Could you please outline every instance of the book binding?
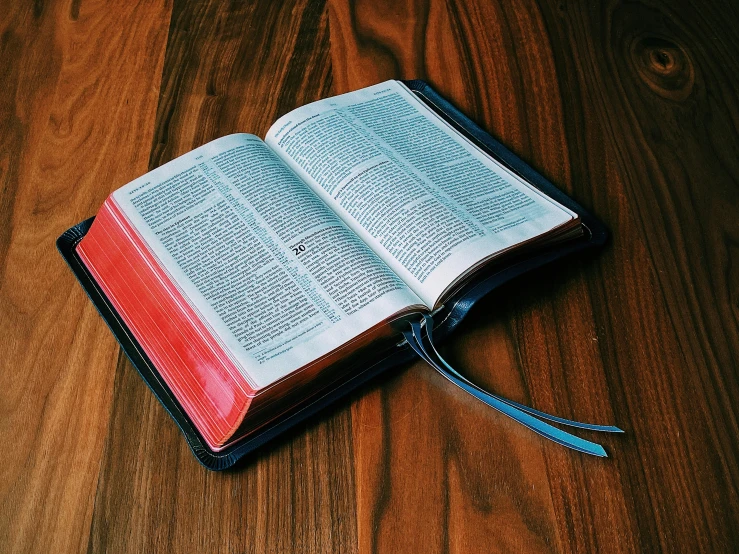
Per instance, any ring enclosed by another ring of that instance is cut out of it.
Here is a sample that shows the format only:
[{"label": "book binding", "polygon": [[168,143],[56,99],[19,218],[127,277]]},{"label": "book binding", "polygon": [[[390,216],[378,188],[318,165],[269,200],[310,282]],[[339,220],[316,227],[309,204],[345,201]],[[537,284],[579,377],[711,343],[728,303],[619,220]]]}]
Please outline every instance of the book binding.
[{"label": "book binding", "polygon": [[[191,450],[200,463],[210,470],[223,470],[231,467],[266,443],[348,394],[383,372],[424,355],[414,349],[411,342],[400,338],[394,352],[375,359],[367,359],[366,364],[338,387],[284,414],[269,425],[217,452],[210,449],[135,338],[77,254],[76,247],[88,231],[94,218],[90,218],[68,229],[57,240],[57,248],[135,368],[181,430]],[[514,257],[501,267],[491,267],[455,293],[433,316],[433,340],[438,342],[447,337],[460,323],[475,303],[496,288],[520,275],[571,254],[603,246],[609,234],[603,224],[438,94],[424,80],[403,81],[424,103],[490,155],[547,195],[579,215],[585,232],[582,237],[562,244],[546,247],[532,255]],[[504,405],[520,410],[525,407],[505,400]]]}]

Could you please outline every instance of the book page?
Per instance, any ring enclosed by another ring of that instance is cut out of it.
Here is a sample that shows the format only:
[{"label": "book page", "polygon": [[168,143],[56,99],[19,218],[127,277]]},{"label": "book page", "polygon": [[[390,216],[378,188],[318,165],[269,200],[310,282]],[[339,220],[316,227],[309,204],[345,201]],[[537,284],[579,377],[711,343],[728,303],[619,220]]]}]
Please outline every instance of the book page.
[{"label": "book page", "polygon": [[112,196],[165,269],[239,365],[245,369],[245,378],[256,388],[262,388],[331,351],[375,325],[422,301],[256,136],[241,134],[224,137],[201,147],[157,169],[116,191]]},{"label": "book page", "polygon": [[572,220],[575,214],[545,196],[488,156],[425,106],[401,82],[389,81],[354,92],[319,101],[297,109],[280,118],[269,130],[265,140],[321,197],[428,305],[433,307],[444,291],[466,271],[488,258],[541,235]]}]

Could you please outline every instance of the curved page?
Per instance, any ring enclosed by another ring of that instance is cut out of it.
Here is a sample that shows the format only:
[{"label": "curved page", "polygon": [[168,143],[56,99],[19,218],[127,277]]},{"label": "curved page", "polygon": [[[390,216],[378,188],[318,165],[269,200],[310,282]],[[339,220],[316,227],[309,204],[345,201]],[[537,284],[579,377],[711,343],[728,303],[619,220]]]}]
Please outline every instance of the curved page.
[{"label": "curved page", "polygon": [[421,301],[386,264],[351,231],[258,137],[240,133],[215,140],[151,172],[116,191],[112,197],[171,278],[242,369],[245,379],[256,389],[263,388],[328,353],[372,327],[413,306],[420,307]]},{"label": "curved page", "polygon": [[285,161],[416,293],[430,307],[434,307],[446,289],[476,264],[551,232],[573,221],[575,214],[544,195],[489,157],[420,102],[401,82],[388,81],[358,91],[319,101],[297,109],[280,118],[269,130],[265,140]]}]

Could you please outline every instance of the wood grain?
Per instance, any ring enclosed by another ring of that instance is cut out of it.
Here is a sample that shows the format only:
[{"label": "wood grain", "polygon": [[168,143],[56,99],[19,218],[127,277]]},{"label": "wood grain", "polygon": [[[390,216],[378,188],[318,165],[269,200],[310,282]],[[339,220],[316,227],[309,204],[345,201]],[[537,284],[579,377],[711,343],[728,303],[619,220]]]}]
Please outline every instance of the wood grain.
[{"label": "wood grain", "polygon": [[[194,2],[115,4],[72,2],[6,2],[0,13],[0,243],[0,439],[0,552],[355,552],[733,552],[739,544],[739,270],[739,66],[738,9],[732,2],[554,2],[430,0]],[[419,363],[387,376],[253,455],[237,471],[211,474],[196,464],[175,426],[127,361],[54,249],[57,234],[95,211],[112,189],[211,139],[239,130],[262,135],[276,118],[301,104],[391,78],[423,78],[603,220],[614,235],[606,251],[566,261],[512,283],[479,303],[443,351],[465,373],[503,395],[567,417],[618,423],[628,433],[604,439],[612,457],[602,461],[573,453],[544,440],[471,399]]]},{"label": "wood grain", "polygon": [[2,224],[0,235],[0,323],[3,337],[0,359],[0,434],[4,444],[0,458],[0,549],[4,551],[70,552],[86,549],[102,452],[111,408],[113,379],[118,347],[56,252],[54,240],[72,221],[92,214],[111,191],[146,170],[167,34],[168,8],[154,3],[110,6],[94,2],[49,5],[40,2],[4,5],[0,13],[0,83],[0,168]]},{"label": "wood grain", "polygon": [[[552,512],[563,550],[727,550],[737,543],[737,441],[736,414],[731,400],[736,397],[736,274],[732,257],[737,234],[736,81],[718,53],[736,52],[736,40],[725,23],[732,6],[713,6],[701,13],[679,6],[607,4],[599,11],[568,5],[476,5],[428,2],[421,6],[392,2],[393,10],[404,17],[382,18],[390,6],[373,3],[334,6],[331,16],[335,85],[346,91],[383,78],[425,77],[496,135],[605,219],[614,234],[612,247],[595,263],[579,262],[543,283],[536,276],[525,279],[478,307],[450,348],[453,360],[493,388],[546,409],[598,420],[614,419],[628,429],[627,437],[614,443],[615,458],[607,464],[575,457],[544,444]],[[478,517],[437,505],[442,520],[455,519],[457,529],[468,526],[482,536],[495,537],[503,517],[477,509]],[[387,489],[370,485],[358,503],[376,505],[379,494],[387,505]],[[394,536],[373,513],[367,522],[373,539]],[[357,404],[365,418],[379,420],[391,417],[374,407]],[[433,400],[436,415],[449,429],[448,405]],[[402,448],[407,439],[392,434],[378,449]],[[397,399],[412,398],[416,382],[409,376]],[[534,470],[535,453],[527,453],[519,471]],[[436,525],[440,543],[454,541],[448,530]],[[476,441],[494,440],[473,422]],[[526,477],[508,495],[524,494],[528,484]],[[406,526],[419,526],[414,513],[407,513]],[[386,463],[390,476],[404,470],[396,464]],[[491,467],[477,479],[489,484]],[[439,482],[432,474],[424,486]],[[355,433],[355,443],[368,439]],[[735,56],[725,60],[736,68]]]}]

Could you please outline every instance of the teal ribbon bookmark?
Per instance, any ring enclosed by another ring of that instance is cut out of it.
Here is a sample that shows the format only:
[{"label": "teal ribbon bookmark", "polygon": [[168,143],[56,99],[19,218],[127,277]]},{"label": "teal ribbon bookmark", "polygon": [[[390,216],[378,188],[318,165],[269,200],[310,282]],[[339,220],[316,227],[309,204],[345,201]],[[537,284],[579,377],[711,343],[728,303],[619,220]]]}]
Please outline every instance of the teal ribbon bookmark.
[{"label": "teal ribbon bookmark", "polygon": [[554,416],[490,393],[471,382],[454,369],[439,353],[433,340],[433,319],[425,314],[423,323],[426,331],[426,337],[431,347],[431,354],[425,346],[421,322],[412,322],[410,331],[404,332],[405,338],[416,353],[425,361],[450,381],[484,403],[517,421],[533,431],[557,443],[572,449],[599,457],[608,457],[601,445],[580,438],[546,423],[536,417],[568,426],[595,431],[618,433],[624,432],[618,427],[583,423]]}]

